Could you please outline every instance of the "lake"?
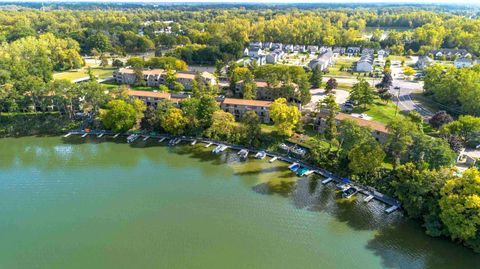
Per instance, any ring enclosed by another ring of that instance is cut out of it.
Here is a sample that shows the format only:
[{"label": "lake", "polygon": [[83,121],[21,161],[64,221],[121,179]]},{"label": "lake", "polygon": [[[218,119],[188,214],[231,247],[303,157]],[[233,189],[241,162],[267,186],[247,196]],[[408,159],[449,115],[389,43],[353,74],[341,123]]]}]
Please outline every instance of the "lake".
[{"label": "lake", "polygon": [[230,151],[215,156],[201,144],[194,145],[182,144],[172,148],[153,140],[136,142],[132,145],[124,143],[125,139],[97,138],[24,137],[0,139],[0,268],[263,268],[476,268],[480,263],[480,255],[447,240],[427,237],[418,223],[406,220],[399,211],[387,216],[383,211],[385,206],[376,202],[365,204],[362,196],[348,201],[342,200],[334,185],[323,186],[318,178],[297,178],[287,168],[288,164],[250,158],[245,162],[239,161],[236,152]]}]

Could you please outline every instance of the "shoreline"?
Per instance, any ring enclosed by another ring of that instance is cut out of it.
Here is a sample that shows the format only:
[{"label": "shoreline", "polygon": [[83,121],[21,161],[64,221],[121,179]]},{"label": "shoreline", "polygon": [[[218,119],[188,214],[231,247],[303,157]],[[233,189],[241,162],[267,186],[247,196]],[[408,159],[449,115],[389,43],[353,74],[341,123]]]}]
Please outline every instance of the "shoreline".
[{"label": "shoreline", "polygon": [[[235,150],[247,150],[254,153],[265,152],[268,157],[275,157],[279,160],[292,164],[296,163],[310,170],[314,173],[323,177],[333,179],[331,180],[337,184],[344,183],[341,178],[334,173],[327,170],[307,163],[299,159],[287,156],[282,154],[261,149],[245,147],[246,146],[231,144],[226,142],[213,140],[203,137],[180,136],[176,136],[168,134],[158,134],[154,133],[148,134],[142,132],[136,133],[126,132],[128,133],[116,133],[109,131],[104,131],[92,130],[88,132],[81,130],[72,130],[61,137],[66,138],[72,135],[80,135],[81,137],[94,136],[100,138],[104,136],[111,136],[114,138],[136,135],[144,141],[146,141],[151,138],[156,139],[170,139],[168,140],[180,139],[180,141],[186,141],[191,142],[195,141],[209,145],[224,145]],[[372,196],[376,200],[388,206],[390,206],[383,211],[388,214],[389,214],[401,208],[401,203],[397,200],[393,198],[376,191],[373,187],[365,186],[352,181],[347,184],[354,186],[361,193],[367,197]],[[130,142],[133,143],[136,139]]]}]

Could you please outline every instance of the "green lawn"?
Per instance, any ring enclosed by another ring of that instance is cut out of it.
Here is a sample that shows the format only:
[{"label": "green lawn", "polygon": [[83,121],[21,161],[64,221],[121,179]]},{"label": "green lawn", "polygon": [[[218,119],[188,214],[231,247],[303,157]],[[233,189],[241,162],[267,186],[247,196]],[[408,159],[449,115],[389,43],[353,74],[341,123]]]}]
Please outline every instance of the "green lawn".
[{"label": "green lawn", "polygon": [[405,117],[399,112],[395,115],[396,110],[396,106],[391,100],[386,104],[381,100],[376,100],[373,105],[368,105],[366,110],[362,107],[356,107],[351,113],[364,113],[373,118],[374,121],[377,121],[382,123],[387,124],[396,117]]},{"label": "green lawn", "polygon": [[[336,60],[334,65],[329,67],[328,70],[329,72],[324,76],[333,76],[352,77],[356,77],[355,73],[354,75],[345,70],[351,69],[353,64],[357,61],[358,61],[358,58],[340,58]],[[346,69],[341,71],[340,70],[342,66]]]},{"label": "green lawn", "polygon": [[[72,81],[74,80],[88,77],[87,71],[86,67],[80,69],[62,72],[55,73],[53,76],[54,79],[64,79]],[[94,75],[98,77],[99,79],[106,78],[112,76],[113,72],[113,71],[117,69],[115,68],[91,67],[92,71]]]}]

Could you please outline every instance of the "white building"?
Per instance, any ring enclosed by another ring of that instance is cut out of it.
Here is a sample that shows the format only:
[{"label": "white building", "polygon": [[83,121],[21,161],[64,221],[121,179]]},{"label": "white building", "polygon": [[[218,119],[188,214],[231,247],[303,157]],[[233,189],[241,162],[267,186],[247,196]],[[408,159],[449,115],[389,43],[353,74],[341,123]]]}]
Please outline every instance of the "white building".
[{"label": "white building", "polygon": [[473,66],[473,60],[469,58],[462,57],[454,60],[454,66],[457,68],[469,68]]}]

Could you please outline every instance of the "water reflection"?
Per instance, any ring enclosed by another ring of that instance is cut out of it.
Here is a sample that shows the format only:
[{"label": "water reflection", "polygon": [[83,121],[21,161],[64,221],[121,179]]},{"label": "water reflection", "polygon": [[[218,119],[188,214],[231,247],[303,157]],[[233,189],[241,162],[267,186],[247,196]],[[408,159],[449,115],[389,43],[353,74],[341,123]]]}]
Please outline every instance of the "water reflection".
[{"label": "water reflection", "polygon": [[[180,145],[176,147],[169,147],[152,139],[148,141],[137,141],[131,145],[125,144],[125,139],[97,138],[81,138],[73,136],[65,139],[55,138],[29,138],[0,140],[0,169],[27,169],[33,167],[47,171],[58,170],[63,167],[70,169],[81,169],[87,166],[104,167],[119,167],[124,168],[135,167],[142,161],[147,160],[155,164],[180,169],[191,166],[192,162],[184,160],[188,158],[205,165],[199,165],[197,170],[204,178],[231,178],[232,174],[244,185],[260,195],[278,195],[290,203],[299,210],[329,215],[339,222],[358,232],[369,231],[375,232],[374,237],[364,246],[368,251],[381,258],[382,266],[388,268],[477,268],[480,263],[480,256],[463,247],[442,239],[427,237],[417,223],[405,219],[399,212],[389,215],[384,214],[385,205],[375,202],[365,204],[360,194],[357,199],[343,200],[332,184],[326,186],[320,183],[321,177],[297,178],[287,169],[287,165],[281,162],[271,163],[250,159],[246,162],[241,162],[235,152],[227,151],[217,155],[213,154],[200,143],[194,146]],[[165,157],[167,153],[172,153]]]}]

